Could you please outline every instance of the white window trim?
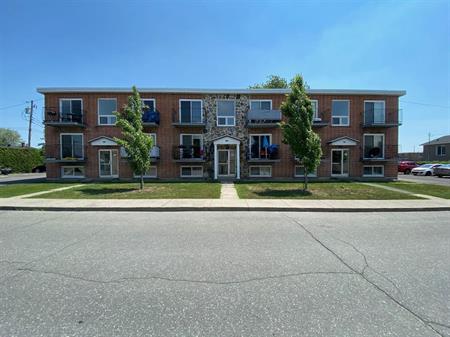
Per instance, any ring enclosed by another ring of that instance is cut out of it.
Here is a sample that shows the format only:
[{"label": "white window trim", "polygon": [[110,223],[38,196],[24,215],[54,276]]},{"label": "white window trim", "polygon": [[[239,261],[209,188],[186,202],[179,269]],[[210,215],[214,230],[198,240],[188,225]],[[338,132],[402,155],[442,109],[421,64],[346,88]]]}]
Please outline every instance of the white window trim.
[{"label": "white window trim", "polygon": [[[235,127],[236,125],[236,100],[234,99],[216,99],[216,126],[219,127]],[[234,104],[234,116],[232,117],[228,116],[222,117],[219,118],[225,118],[225,119],[229,118],[233,118],[233,124],[231,125],[220,125],[219,123],[218,106],[218,102],[220,101],[232,101]]]},{"label": "white window trim", "polygon": [[[437,156],[446,156],[446,146],[444,145],[436,145],[435,150],[436,157]],[[441,148],[445,150],[443,152],[441,149],[441,154],[437,153],[439,152],[438,149]]]},{"label": "white window trim", "polygon": [[256,102],[270,102],[270,110],[272,110],[272,99],[250,99],[249,102],[250,110],[251,108],[251,103]]},{"label": "white window trim", "polygon": [[316,104],[316,109],[315,113],[313,110],[313,122],[316,121],[321,121],[321,118],[319,118],[319,103],[318,99],[310,99],[311,102],[315,102]]},{"label": "white window trim", "polygon": [[61,166],[61,178],[70,179],[80,179],[85,178],[85,173],[81,176],[76,176],[72,175],[68,176],[64,175],[64,169],[67,168],[83,168],[83,170],[85,170],[84,166]]},{"label": "white window trim", "polygon": [[331,115],[331,120],[332,126],[338,126],[336,127],[344,126],[342,127],[349,126],[350,126],[351,104],[350,99],[332,99],[332,107],[334,101],[344,101],[348,102],[348,123],[346,124],[334,124],[333,122],[333,118],[339,118],[341,121],[341,118],[345,118],[347,117],[337,116],[333,116],[333,110],[332,108]]},{"label": "white window trim", "polygon": [[[305,176],[303,175],[297,175],[296,172],[297,168],[304,167],[304,165],[295,165],[294,170],[294,177],[298,178],[302,178]],[[307,175],[307,177],[311,177],[313,178],[317,177],[317,169],[318,169],[317,167],[314,173],[312,172]]]},{"label": "white window trim", "polygon": [[[180,166],[180,177],[185,178],[202,178],[204,173],[203,168],[203,166],[190,165],[188,166],[184,165],[186,166]],[[184,175],[182,174],[183,170],[183,168],[190,168],[192,174],[192,168],[201,168],[201,175]]]},{"label": "white window trim", "polygon": [[[272,134],[268,133],[260,133],[258,134],[249,134],[249,144],[250,150],[249,148],[250,154],[250,159],[257,159],[260,157],[256,158],[251,157],[251,137],[254,136],[269,136],[269,145],[272,145]],[[260,145],[261,147],[261,144]]]},{"label": "white window trim", "polygon": [[[349,148],[338,148],[336,149],[331,149],[331,161],[330,159],[331,167],[331,176],[334,177],[348,177],[350,173],[350,170],[351,166],[349,162],[348,165],[348,173],[344,174],[334,174],[332,173],[333,165],[333,151],[339,151],[342,153],[343,151],[347,151],[349,155],[348,157],[350,161],[350,152]],[[341,161],[342,163],[342,158]]]},{"label": "white window trim", "polygon": [[154,98],[149,98],[141,97],[141,101],[144,106],[144,101],[153,101],[154,111],[158,110],[156,108],[156,99]]},{"label": "white window trim", "polygon": [[366,157],[365,156],[365,137],[368,136],[382,136],[383,138],[383,156],[378,158],[378,157],[374,159],[385,159],[385,154],[386,156],[385,149],[385,134],[377,133],[364,133],[363,136],[363,159],[372,159],[374,158]]},{"label": "white window trim", "polygon": [[65,135],[72,135],[70,136],[76,135],[80,135],[82,139],[82,158],[76,158],[83,160],[84,158],[85,153],[84,152],[84,137],[83,133],[60,133],[60,149],[59,154],[61,159],[63,158],[62,153],[62,147],[63,149],[62,142],[62,136]]},{"label": "white window trim", "polygon": [[[183,136],[195,136],[200,138],[200,146],[203,150],[203,134],[192,134],[182,133],[181,135],[180,133],[179,144],[180,146],[185,144],[182,143]],[[191,146],[193,145],[188,145]]]},{"label": "white window trim", "polygon": [[[382,124],[386,122],[386,113],[385,104],[385,100],[364,100],[364,113],[363,120],[364,118],[364,123],[366,123],[365,118],[366,114],[365,103],[383,103],[383,110],[384,114],[383,123],[378,123],[381,124]],[[374,124],[376,124],[375,122],[374,120]]]},{"label": "white window trim", "polygon": [[[120,150],[118,149],[99,149],[98,152],[98,161],[99,177],[102,178],[118,178],[119,176],[120,165],[119,158],[120,154]],[[111,155],[111,161],[112,159],[112,151],[113,151],[116,150],[118,153],[117,173],[116,175],[101,175],[101,171],[100,167],[101,163],[100,158],[100,152],[105,151],[109,151]]]},{"label": "white window trim", "polygon": [[[249,168],[249,177],[254,177],[267,178],[271,178],[272,176],[272,166],[270,165],[250,165]],[[269,168],[270,170],[270,175],[252,175],[251,173],[251,169],[256,167],[260,168],[264,167],[265,168]]]},{"label": "white window trim", "polygon": [[97,115],[98,119],[97,122],[99,126],[115,126],[115,122],[114,124],[101,124],[100,121],[100,117],[117,117],[114,115],[100,115],[99,112],[99,105],[100,100],[112,100],[116,101],[116,109],[118,109],[117,102],[117,98],[105,98],[99,97],[101,98],[97,98]]},{"label": "white window trim", "polygon": [[[62,112],[62,101],[81,101],[81,115],[83,115],[83,105],[84,103],[82,98],[59,98],[59,108],[60,116]],[[71,111],[69,112],[72,113],[72,106],[70,106]],[[60,117],[61,119],[61,115]]]},{"label": "white window trim", "polygon": [[[157,166],[153,165],[151,165],[150,168],[154,168],[155,170],[155,175],[144,175],[143,178],[157,178],[158,176]],[[133,173],[134,178],[140,178],[140,175],[135,175],[137,174]]]},{"label": "white window trim", "polygon": [[[384,177],[384,165],[364,165],[363,168],[363,177]],[[364,174],[364,168],[366,168],[367,167],[371,167],[372,169],[372,173],[373,173],[373,168],[377,167],[381,167],[382,169],[382,174],[371,174],[370,175]]]},{"label": "white window trim", "polygon": [[191,102],[200,102],[201,110],[201,121],[198,123],[197,122],[193,123],[192,120],[192,104],[190,104],[190,118],[191,122],[186,124],[202,124],[204,122],[203,111],[203,100],[201,99],[179,99],[179,108],[178,112],[179,120],[180,125],[182,123],[181,118],[181,103],[184,102],[188,101]]}]

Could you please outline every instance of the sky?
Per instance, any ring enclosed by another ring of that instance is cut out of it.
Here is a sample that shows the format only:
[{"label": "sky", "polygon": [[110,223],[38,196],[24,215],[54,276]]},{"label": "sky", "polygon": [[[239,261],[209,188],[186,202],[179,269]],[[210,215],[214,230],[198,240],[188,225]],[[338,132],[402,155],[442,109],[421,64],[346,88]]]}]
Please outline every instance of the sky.
[{"label": "sky", "polygon": [[403,122],[399,134],[400,152],[419,151],[421,143],[450,133],[450,0],[404,1],[290,1],[286,0],[210,1],[66,0],[51,1],[29,0],[2,0],[0,11],[0,126],[16,129],[27,140],[27,123],[24,109],[33,98],[37,106],[33,126],[32,145],[43,142],[42,112],[43,96],[36,92],[37,87],[92,86],[115,87],[132,87],[241,88],[264,81],[269,74],[276,74],[289,79],[300,72],[312,89],[366,89],[407,90],[407,95],[401,98]]}]

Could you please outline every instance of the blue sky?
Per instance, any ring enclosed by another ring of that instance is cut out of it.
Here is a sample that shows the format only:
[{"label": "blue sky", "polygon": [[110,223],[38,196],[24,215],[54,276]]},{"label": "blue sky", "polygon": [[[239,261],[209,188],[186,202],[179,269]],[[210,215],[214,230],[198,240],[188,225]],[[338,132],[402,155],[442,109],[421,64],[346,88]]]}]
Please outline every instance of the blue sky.
[{"label": "blue sky", "polygon": [[366,89],[404,89],[409,93],[401,99],[404,125],[400,128],[401,151],[412,151],[428,139],[428,132],[433,138],[450,133],[450,53],[449,2],[445,0],[410,1],[135,1],[64,0],[54,1],[3,0],[0,15],[0,127],[16,128],[26,140],[27,125],[22,116],[26,100],[37,99],[38,110],[33,132],[33,145],[41,142],[43,128],[40,124],[42,112],[42,97],[34,90],[40,86],[108,86],[179,87],[242,88],[264,80],[268,74],[277,74],[290,79],[295,73],[302,73],[311,88]]}]

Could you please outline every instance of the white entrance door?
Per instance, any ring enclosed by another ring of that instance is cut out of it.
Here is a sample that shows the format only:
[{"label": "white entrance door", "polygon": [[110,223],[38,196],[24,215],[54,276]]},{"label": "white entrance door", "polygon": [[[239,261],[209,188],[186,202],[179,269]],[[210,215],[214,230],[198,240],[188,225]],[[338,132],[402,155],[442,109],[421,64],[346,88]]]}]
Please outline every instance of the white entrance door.
[{"label": "white entrance door", "polygon": [[99,150],[99,176],[102,177],[118,177],[118,150],[116,149],[109,149],[107,150]]},{"label": "white entrance door", "polygon": [[230,150],[228,149],[219,149],[218,152],[218,175],[221,176],[228,176],[231,174],[230,169]]},{"label": "white entrance door", "polygon": [[348,176],[349,172],[349,150],[347,149],[332,149],[332,165],[331,169],[332,169],[331,175],[334,176]]}]

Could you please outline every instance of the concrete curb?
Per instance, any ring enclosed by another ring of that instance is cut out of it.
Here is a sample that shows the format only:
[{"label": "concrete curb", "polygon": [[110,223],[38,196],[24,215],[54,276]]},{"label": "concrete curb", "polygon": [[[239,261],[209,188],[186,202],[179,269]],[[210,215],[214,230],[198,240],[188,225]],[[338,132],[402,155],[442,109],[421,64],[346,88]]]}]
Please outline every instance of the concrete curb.
[{"label": "concrete curb", "polygon": [[343,207],[339,208],[289,207],[272,207],[268,206],[256,207],[236,207],[232,206],[214,207],[141,207],[55,207],[23,206],[0,206],[0,211],[39,211],[68,212],[74,211],[93,212],[180,212],[191,212],[195,211],[208,212],[233,212],[240,211],[253,212],[257,211],[272,212],[317,212],[334,213],[338,212],[361,213],[402,212],[425,212],[450,211],[450,206],[409,207],[375,208],[351,208]]}]

